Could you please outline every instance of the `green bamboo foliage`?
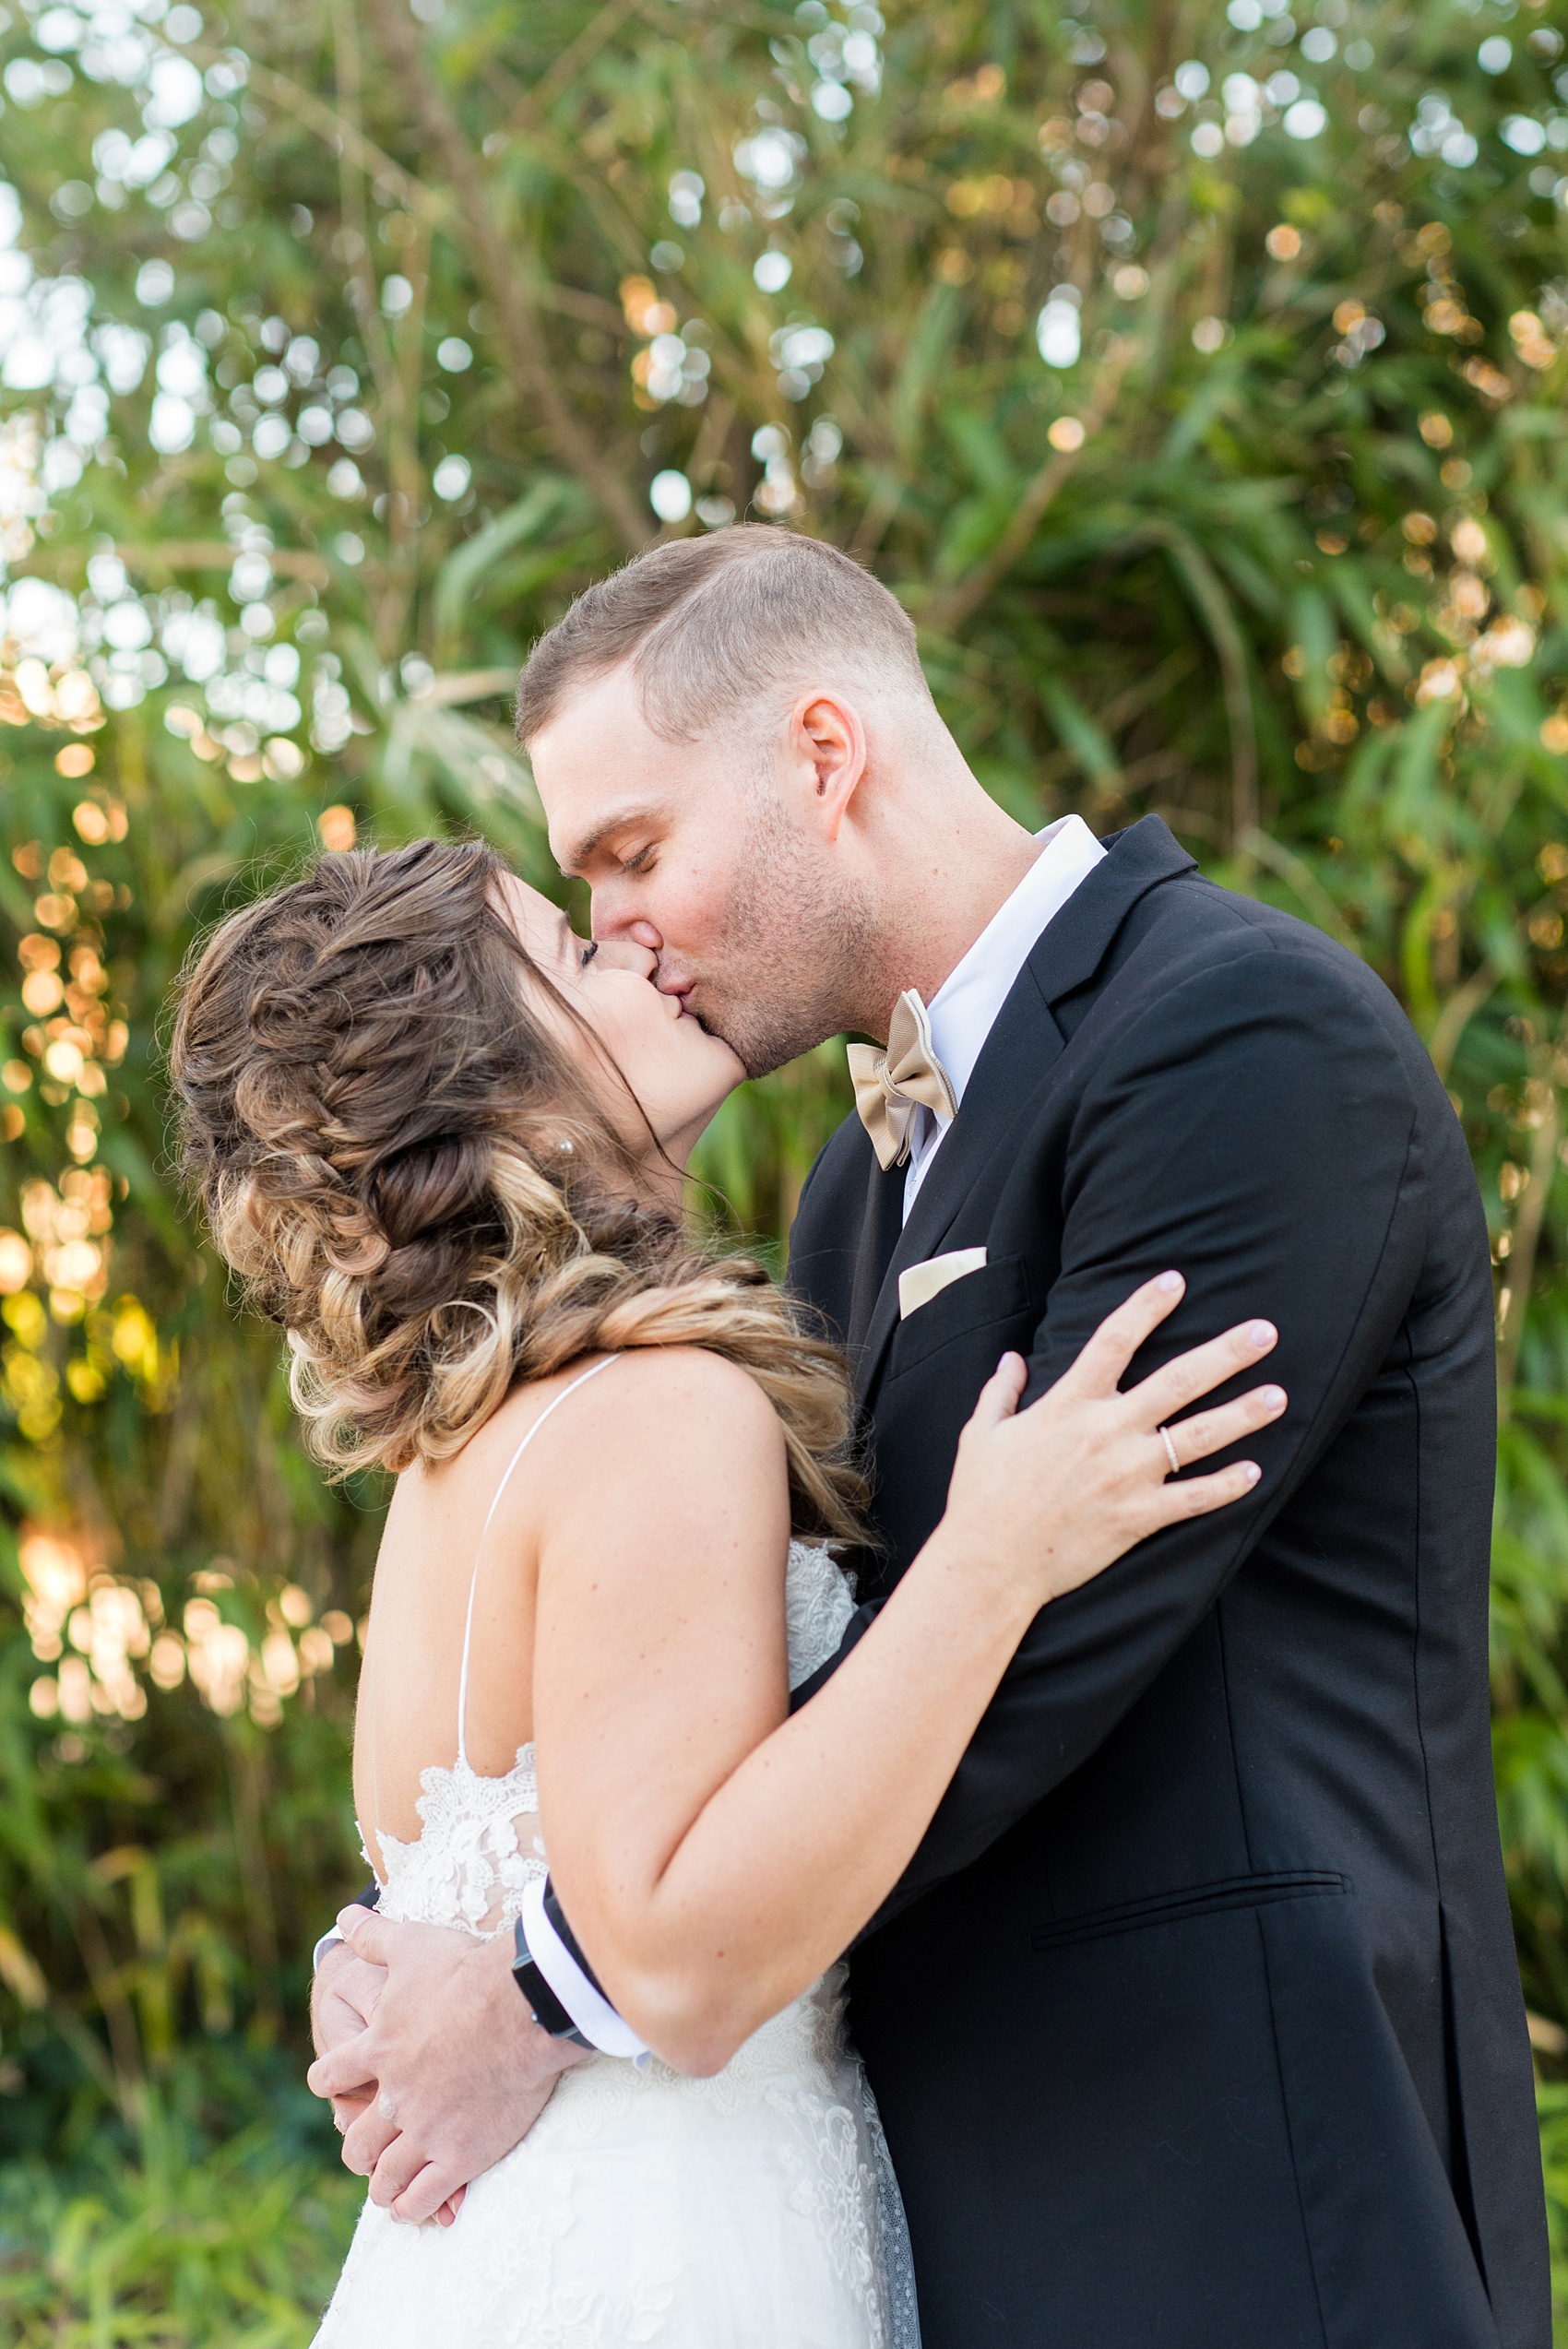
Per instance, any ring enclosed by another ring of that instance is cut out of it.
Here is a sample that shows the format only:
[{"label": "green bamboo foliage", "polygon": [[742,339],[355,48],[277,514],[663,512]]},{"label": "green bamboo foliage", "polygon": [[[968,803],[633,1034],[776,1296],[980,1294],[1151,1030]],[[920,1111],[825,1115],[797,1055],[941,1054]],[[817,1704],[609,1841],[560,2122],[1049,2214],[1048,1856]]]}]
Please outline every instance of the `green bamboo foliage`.
[{"label": "green bamboo foliage", "polygon": [[[995,5],[545,0],[525,11],[437,0],[113,8],[23,3],[0,38],[6,182],[0,184],[0,2136],[21,2155],[0,2238],[28,2244],[19,2338],[114,2340],[108,2311],[178,2307],[157,2339],[283,2339],[315,2286],[268,2247],[331,2241],[292,2185],[250,2209],[259,2140],[203,2168],[199,2147],[267,2116],[279,2162],[324,2158],[291,2095],[309,1941],[357,1873],[345,1774],[356,1644],[383,1494],[325,1491],[293,1438],[273,1333],[241,1320],[172,1184],[158,1037],[171,979],[203,926],[321,846],[479,828],[536,882],[557,886],[506,703],[518,659],[579,587],[657,536],[768,518],[850,547],[908,602],[942,709],[987,788],[1031,824],[1076,807],[1102,832],[1156,809],[1213,875],[1330,930],[1389,981],[1429,1045],[1470,1139],[1494,1237],[1503,1404],[1493,1643],[1500,1809],[1545,2090],[1549,2178],[1568,2179],[1558,2075],[1568,2025],[1568,1305],[1562,1182],[1568,937],[1568,57],[1554,1],[1402,8],[1351,0]],[[779,1259],[803,1173],[849,1098],[837,1043],[730,1103],[702,1149],[695,1209]],[[234,2246],[180,2297],[152,2215],[198,2175]]]}]

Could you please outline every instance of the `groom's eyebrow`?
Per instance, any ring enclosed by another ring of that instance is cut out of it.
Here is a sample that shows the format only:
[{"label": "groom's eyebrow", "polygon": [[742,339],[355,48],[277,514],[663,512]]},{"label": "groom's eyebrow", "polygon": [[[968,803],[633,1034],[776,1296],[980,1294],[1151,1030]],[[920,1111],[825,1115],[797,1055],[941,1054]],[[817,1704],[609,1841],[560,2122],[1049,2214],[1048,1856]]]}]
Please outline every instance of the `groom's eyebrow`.
[{"label": "groom's eyebrow", "polygon": [[563,871],[570,874],[580,874],[584,867],[606,840],[624,829],[649,820],[652,811],[645,805],[630,804],[612,812],[600,822],[592,831],[566,848],[557,859]]}]

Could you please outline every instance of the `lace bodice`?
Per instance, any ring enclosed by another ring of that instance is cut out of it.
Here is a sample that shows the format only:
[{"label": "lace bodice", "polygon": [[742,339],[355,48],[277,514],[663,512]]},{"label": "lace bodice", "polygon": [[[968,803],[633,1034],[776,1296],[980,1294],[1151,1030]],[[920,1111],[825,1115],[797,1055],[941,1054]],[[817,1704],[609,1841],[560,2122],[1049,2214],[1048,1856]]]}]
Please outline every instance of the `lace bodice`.
[{"label": "lace bodice", "polygon": [[856,1607],[850,1584],[826,1545],[796,1541],[790,1543],[785,1588],[789,1685],[793,1692],[836,1654]]},{"label": "lace bodice", "polygon": [[[509,1926],[518,1914],[527,1881],[546,1872],[546,1858],[537,1832],[538,1793],[532,1743],[519,1747],[514,1768],[503,1777],[483,1777],[470,1767],[463,1752],[453,1768],[431,1767],[422,1772],[418,1811],[422,1830],[417,1840],[406,1843],[384,1832],[376,1835],[385,1888],[379,1906],[383,1916],[459,1928],[479,1936]],[[786,1580],[789,1671],[791,1689],[801,1684],[834,1655],[855,1608],[849,1585],[826,1547],[797,1541],[790,1545]]]}]

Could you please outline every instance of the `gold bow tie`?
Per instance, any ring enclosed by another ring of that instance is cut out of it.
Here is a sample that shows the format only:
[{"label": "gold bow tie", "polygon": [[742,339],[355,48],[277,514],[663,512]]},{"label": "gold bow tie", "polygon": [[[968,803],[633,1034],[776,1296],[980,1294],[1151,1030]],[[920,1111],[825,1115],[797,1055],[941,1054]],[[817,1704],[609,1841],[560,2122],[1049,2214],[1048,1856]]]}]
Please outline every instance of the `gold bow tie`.
[{"label": "gold bow tie", "polygon": [[951,1081],[934,1051],[927,1011],[918,992],[909,989],[901,995],[893,1014],[886,1051],[863,1043],[848,1047],[849,1066],[855,1088],[856,1105],[884,1171],[909,1159],[916,1109],[921,1105],[952,1120],[958,1109]]}]

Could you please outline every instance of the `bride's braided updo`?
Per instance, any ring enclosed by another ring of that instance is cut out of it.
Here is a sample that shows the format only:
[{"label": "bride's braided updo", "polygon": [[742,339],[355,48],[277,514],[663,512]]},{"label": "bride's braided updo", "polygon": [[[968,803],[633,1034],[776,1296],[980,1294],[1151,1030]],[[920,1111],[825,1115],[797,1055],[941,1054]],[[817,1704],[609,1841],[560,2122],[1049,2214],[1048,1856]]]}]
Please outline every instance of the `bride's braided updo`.
[{"label": "bride's braided updo", "polygon": [[457,1453],[520,1380],[546,1377],[590,1353],[652,1346],[699,1345],[744,1367],[772,1401],[786,1436],[797,1531],[856,1537],[862,1490],[851,1456],[852,1410],[840,1357],[808,1331],[758,1264],[702,1251],[672,1215],[638,1198],[637,1162],[599,1091],[540,1003],[576,1015],[524,949],[500,906],[505,865],[486,845],[423,841],[396,850],[323,855],[302,878],[231,916],[193,956],[181,981],[171,1054],[186,1171],[205,1207],[217,1245],[261,1309],[288,1331],[293,1394],[315,1453],[335,1474],[375,1463],[395,1470]]}]

